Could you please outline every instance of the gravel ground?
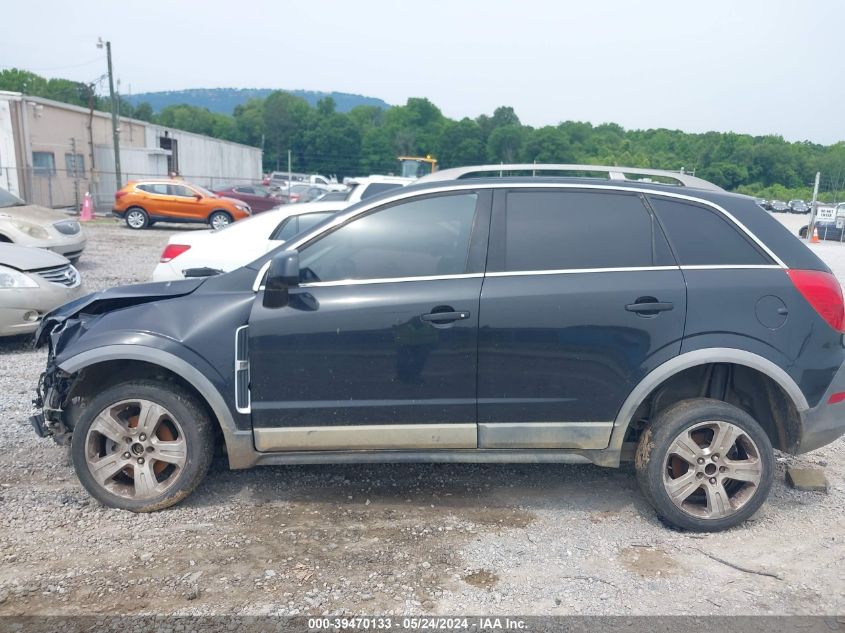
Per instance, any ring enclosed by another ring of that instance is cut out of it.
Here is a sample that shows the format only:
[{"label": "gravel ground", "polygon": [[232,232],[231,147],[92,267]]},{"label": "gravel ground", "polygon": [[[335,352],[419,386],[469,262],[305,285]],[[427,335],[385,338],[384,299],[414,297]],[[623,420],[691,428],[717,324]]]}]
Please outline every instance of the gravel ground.
[{"label": "gravel ground", "polygon": [[[104,508],[88,497],[75,478],[64,449],[36,437],[26,423],[33,386],[45,362],[45,352],[32,350],[28,339],[4,339],[0,349],[0,614],[326,614],[347,613],[674,614],[833,614],[845,609],[845,440],[798,458],[781,455],[770,500],[747,525],[721,534],[692,536],[662,527],[638,492],[630,466],[616,471],[590,466],[404,465],[264,467],[250,471],[228,471],[223,460],[216,462],[204,483],[181,506],[143,516]],[[147,280],[171,230],[158,227],[138,234],[105,219],[88,226],[90,241],[79,267],[89,289]],[[831,485],[829,494],[797,492],[783,484],[787,464],[824,468]],[[845,246],[826,244],[814,247],[845,280]],[[782,220],[800,227],[805,219],[786,215]]]}]

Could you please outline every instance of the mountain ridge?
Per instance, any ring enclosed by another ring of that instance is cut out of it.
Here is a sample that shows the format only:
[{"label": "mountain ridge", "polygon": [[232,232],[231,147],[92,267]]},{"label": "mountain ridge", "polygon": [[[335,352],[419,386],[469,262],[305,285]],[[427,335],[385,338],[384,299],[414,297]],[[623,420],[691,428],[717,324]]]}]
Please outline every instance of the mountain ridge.
[{"label": "mountain ridge", "polygon": [[264,98],[277,90],[301,97],[313,107],[321,98],[333,97],[338,112],[345,113],[358,106],[365,105],[388,109],[390,105],[381,99],[352,93],[262,88],[196,88],[168,91],[147,92],[121,96],[134,106],[147,101],[156,114],[169,105],[189,104],[193,106],[206,108],[212,112],[231,115],[235,108],[251,99]]}]

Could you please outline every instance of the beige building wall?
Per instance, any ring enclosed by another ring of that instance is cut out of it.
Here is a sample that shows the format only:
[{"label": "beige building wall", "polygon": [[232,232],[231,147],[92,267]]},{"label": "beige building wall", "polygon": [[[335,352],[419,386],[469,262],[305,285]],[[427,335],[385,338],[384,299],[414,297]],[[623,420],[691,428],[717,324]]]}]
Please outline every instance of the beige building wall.
[{"label": "beige building wall", "polygon": [[[6,177],[9,181],[16,178],[19,195],[28,201],[50,207],[72,207],[80,204],[86,191],[92,194],[97,212],[109,212],[117,188],[110,114],[16,93],[0,92],[0,104],[6,104],[5,130],[12,129],[16,158]],[[169,164],[176,163],[181,174],[207,186],[214,186],[221,183],[257,181],[261,176],[262,153],[260,149],[125,118],[119,119],[121,182],[146,177],[167,177]],[[175,162],[171,151],[162,147],[162,138],[172,139],[178,147],[178,156]]]},{"label": "beige building wall", "polygon": [[[112,145],[111,117],[104,113],[47,101],[24,98],[22,102],[29,148],[25,153],[29,169],[25,175],[26,188],[32,201],[51,207],[74,206],[87,191],[98,191],[108,184],[113,192],[115,185],[108,182],[114,180],[113,171],[113,158],[109,165],[101,165],[97,158],[97,146]],[[120,147],[132,148],[145,146],[144,123],[120,119]],[[74,153],[82,158],[76,160],[72,158]]]}]

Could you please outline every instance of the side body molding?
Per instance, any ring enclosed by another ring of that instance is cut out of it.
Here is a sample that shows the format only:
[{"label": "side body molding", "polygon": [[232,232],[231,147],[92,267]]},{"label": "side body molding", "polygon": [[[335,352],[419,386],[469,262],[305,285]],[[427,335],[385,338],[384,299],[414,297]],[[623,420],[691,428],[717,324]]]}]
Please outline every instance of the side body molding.
[{"label": "side body molding", "polygon": [[252,432],[237,429],[229,407],[217,389],[205,375],[188,362],[171,353],[154,348],[135,344],[116,344],[96,348],[78,354],[62,361],[58,367],[69,373],[75,373],[91,365],[112,360],[137,360],[160,366],[178,375],[194,387],[209,405],[217,419],[223,434],[231,469],[250,467],[255,462]]},{"label": "side body molding", "polygon": [[768,359],[750,352],[733,348],[707,348],[684,353],[670,360],[656,368],[644,378],[626,399],[617,415],[607,452],[609,458],[616,458],[616,463],[603,463],[603,465],[618,466],[625,436],[635,411],[651,392],[668,378],[688,368],[709,363],[729,363],[746,366],[762,372],[779,384],[792,400],[799,412],[808,410],[809,406],[805,396],[793,379],[780,367]]}]

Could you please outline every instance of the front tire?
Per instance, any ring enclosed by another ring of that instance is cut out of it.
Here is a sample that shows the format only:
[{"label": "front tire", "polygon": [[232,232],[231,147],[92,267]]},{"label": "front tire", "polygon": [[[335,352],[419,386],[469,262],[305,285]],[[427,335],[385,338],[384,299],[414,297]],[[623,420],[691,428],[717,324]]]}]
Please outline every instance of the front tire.
[{"label": "front tire", "polygon": [[217,230],[224,228],[233,222],[232,216],[228,213],[224,211],[214,211],[209,217],[208,222],[212,229]]},{"label": "front tire", "polygon": [[730,404],[712,399],[698,398],[679,402],[662,411],[643,432],[636,451],[635,466],[638,482],[644,495],[652,504],[661,520],[677,528],[701,532],[721,531],[741,524],[758,510],[768,495],[773,479],[774,455],[770,440],[760,425],[746,412]]},{"label": "front tire", "polygon": [[213,426],[208,414],[195,398],[170,383],[148,380],[133,380],[110,387],[88,402],[74,426],[71,444],[71,457],[79,480],[91,495],[106,506],[136,512],[151,512],[174,505],[190,494],[205,476],[213,456]]},{"label": "front tire", "polygon": [[133,207],[128,209],[125,215],[125,223],[130,229],[137,230],[143,229],[149,226],[150,222],[149,216],[145,210],[139,207]]}]

